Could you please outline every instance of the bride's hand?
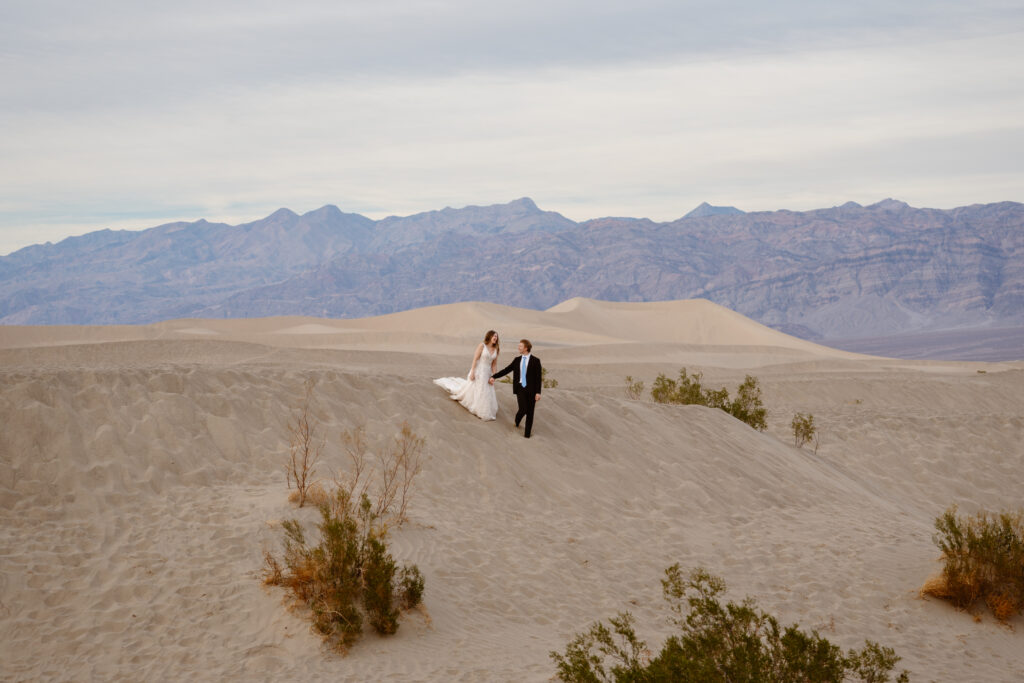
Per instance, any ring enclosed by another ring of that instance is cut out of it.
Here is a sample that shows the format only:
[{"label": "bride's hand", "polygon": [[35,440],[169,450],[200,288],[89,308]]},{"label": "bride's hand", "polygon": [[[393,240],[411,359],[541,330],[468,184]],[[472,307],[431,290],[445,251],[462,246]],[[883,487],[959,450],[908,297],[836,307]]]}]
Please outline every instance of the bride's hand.
[{"label": "bride's hand", "polygon": [[472,371],[469,375],[469,380],[471,381],[475,381],[475,373],[473,372]]}]

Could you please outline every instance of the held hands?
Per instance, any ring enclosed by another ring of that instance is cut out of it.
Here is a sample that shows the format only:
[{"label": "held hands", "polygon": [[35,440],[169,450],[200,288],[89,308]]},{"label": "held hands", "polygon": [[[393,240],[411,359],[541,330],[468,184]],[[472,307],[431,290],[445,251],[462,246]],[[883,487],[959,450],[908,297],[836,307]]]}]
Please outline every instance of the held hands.
[{"label": "held hands", "polygon": [[492,386],[495,382],[494,378],[492,377],[488,379],[488,383]]}]

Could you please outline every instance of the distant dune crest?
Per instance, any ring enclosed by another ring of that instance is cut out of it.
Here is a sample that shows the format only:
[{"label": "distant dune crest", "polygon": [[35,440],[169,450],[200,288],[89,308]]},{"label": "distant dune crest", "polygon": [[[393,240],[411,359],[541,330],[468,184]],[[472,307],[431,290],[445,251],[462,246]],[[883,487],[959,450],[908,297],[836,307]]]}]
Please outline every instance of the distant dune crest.
[{"label": "distant dune crest", "polygon": [[368,348],[393,351],[463,353],[480,339],[487,329],[499,330],[507,353],[514,353],[515,341],[526,336],[540,346],[623,347],[623,355],[634,353],[627,347],[655,347],[676,346],[730,349],[732,354],[744,347],[754,354],[808,354],[814,357],[851,358],[859,356],[787,335],[707,300],[689,300],[631,303],[601,301],[576,297],[542,312],[483,302],[447,304],[362,319],[324,319],[293,317],[274,317],[240,320],[194,319],[174,320],[148,325],[120,326],[8,326],[0,337],[0,348],[24,348],[42,344],[47,346],[166,340],[205,339],[226,342],[248,342],[288,348]]}]

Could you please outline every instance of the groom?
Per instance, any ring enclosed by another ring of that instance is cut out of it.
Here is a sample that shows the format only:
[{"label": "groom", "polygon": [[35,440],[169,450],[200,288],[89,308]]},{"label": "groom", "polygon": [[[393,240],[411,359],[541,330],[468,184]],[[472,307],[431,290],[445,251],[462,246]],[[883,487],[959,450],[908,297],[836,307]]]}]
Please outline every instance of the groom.
[{"label": "groom", "polygon": [[540,359],[531,354],[532,348],[531,342],[523,338],[519,343],[518,348],[520,355],[516,358],[505,368],[493,374],[489,381],[493,386],[494,380],[512,372],[513,376],[513,389],[518,401],[518,411],[515,417],[516,428],[520,425],[521,420],[525,417],[525,425],[524,436],[530,439],[535,405],[541,399],[542,379],[542,368]]}]

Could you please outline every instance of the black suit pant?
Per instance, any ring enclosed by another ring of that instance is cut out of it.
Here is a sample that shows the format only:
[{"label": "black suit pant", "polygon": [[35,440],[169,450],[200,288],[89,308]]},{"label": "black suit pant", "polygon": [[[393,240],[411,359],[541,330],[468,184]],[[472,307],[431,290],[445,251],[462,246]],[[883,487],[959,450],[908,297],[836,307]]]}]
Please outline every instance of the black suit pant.
[{"label": "black suit pant", "polygon": [[525,422],[524,437],[530,437],[533,422],[535,403],[536,405],[535,395],[523,388],[520,392],[516,394],[518,405],[518,411],[515,417],[515,423],[517,427],[525,416]]}]

